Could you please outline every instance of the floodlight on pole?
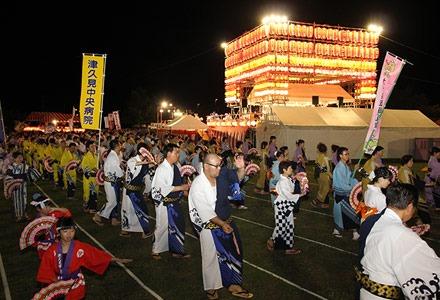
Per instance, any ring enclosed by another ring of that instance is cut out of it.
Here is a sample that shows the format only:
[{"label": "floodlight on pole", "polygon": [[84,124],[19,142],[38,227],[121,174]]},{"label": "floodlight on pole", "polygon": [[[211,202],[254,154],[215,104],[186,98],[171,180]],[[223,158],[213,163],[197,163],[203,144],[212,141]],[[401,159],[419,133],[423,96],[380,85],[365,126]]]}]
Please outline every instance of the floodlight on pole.
[{"label": "floodlight on pole", "polygon": [[379,34],[380,36],[383,31],[383,27],[376,24],[369,24],[367,28],[367,30],[378,34],[378,36]]},{"label": "floodlight on pole", "polygon": [[271,14],[273,15],[270,15],[263,17],[262,22],[262,24],[277,23],[284,23],[288,22],[288,17],[284,15],[277,15]]},{"label": "floodlight on pole", "polygon": [[166,108],[168,105],[169,104],[165,101],[164,100],[161,104],[162,109],[163,108]]},{"label": "floodlight on pole", "polygon": [[223,42],[220,44],[221,48],[225,49],[227,47],[227,43],[225,42]]}]

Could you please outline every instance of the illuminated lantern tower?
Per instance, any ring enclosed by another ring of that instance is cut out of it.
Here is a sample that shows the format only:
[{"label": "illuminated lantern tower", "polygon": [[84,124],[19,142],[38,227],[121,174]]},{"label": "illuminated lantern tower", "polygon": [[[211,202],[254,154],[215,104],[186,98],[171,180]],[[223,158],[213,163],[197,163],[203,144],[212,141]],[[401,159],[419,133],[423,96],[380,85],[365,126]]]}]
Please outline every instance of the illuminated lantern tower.
[{"label": "illuminated lantern tower", "polygon": [[[336,106],[371,107],[376,95],[377,59],[379,55],[378,43],[380,32],[354,28],[288,21],[286,17],[271,16],[264,19],[262,24],[225,44],[225,101],[230,108],[242,108],[255,107],[257,111],[269,107],[273,104],[282,104],[296,106],[324,106],[331,105]],[[349,97],[324,97],[313,99],[305,97],[298,97],[296,92],[322,88],[315,85],[322,85],[326,88],[339,88]]]}]

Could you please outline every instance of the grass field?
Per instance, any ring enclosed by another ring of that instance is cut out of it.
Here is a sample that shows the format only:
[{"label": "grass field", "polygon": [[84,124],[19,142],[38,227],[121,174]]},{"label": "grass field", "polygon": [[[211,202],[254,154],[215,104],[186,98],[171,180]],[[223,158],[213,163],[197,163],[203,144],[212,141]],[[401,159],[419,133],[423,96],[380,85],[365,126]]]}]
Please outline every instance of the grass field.
[{"label": "grass field", "polygon": [[[343,239],[337,239],[332,236],[333,222],[331,209],[317,209],[312,207],[309,200],[304,201],[295,221],[296,246],[302,249],[304,253],[294,256],[285,256],[281,253],[271,253],[266,250],[266,240],[270,235],[274,226],[273,211],[268,197],[253,193],[254,184],[250,181],[245,188],[247,192],[246,204],[249,210],[233,210],[233,216],[240,230],[244,248],[244,287],[255,293],[255,299],[354,299],[355,287],[353,276],[353,264],[357,262],[358,242],[351,240],[351,232],[344,233]],[[159,262],[150,257],[152,239],[142,240],[139,233],[128,238],[119,237],[120,227],[114,227],[107,224],[103,227],[97,226],[91,219],[92,215],[83,213],[81,207],[82,185],[79,181],[75,200],[67,200],[64,192],[46,181],[41,181],[34,185],[28,185],[29,197],[40,188],[46,193],[59,205],[70,209],[81,229],[77,231],[77,239],[97,246],[96,241],[116,256],[135,260],[126,266],[138,278],[138,282],[119,266],[112,265],[103,277],[86,271],[87,299],[205,299],[203,288],[201,269],[200,244],[194,235],[187,216],[187,232],[185,245],[192,258],[185,260],[174,259],[166,254]],[[0,249],[11,293],[12,299],[31,299],[38,288],[35,278],[39,262],[34,248],[20,252],[18,245],[20,233],[26,224],[14,222],[11,200],[5,200],[2,195],[0,202]],[[440,255],[440,214],[432,212],[433,221],[431,233],[426,238],[427,243]],[[317,186],[313,178],[309,178],[311,182],[311,192],[308,200],[315,197]],[[237,299],[223,289],[220,293],[220,299]],[[154,218],[154,207],[148,202],[149,213]],[[104,200],[102,192],[99,197],[100,206]],[[0,299],[5,297],[2,285]],[[183,205],[187,211],[187,201]],[[421,168],[417,163],[415,169]],[[311,168],[307,173],[312,174]]]}]

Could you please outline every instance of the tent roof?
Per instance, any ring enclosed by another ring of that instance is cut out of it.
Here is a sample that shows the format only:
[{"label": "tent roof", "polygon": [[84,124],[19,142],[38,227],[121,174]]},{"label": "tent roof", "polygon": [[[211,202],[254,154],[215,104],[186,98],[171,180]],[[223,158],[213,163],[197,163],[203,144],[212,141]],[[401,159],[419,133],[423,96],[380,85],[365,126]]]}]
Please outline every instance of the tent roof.
[{"label": "tent roof", "polygon": [[[339,127],[368,127],[371,119],[372,109],[354,108],[311,107],[272,106],[273,113],[278,117],[279,121],[285,125],[294,126],[322,126],[326,127],[330,126]],[[382,119],[382,127],[399,128],[438,128],[439,126],[417,110],[399,110],[385,109]]]},{"label": "tent roof", "polygon": [[[60,122],[67,122],[72,118],[72,114],[55,112],[32,112],[26,117],[25,121],[33,122],[50,123],[54,120],[56,120]],[[75,115],[74,120],[74,122],[79,122],[79,116]]]},{"label": "tent roof", "polygon": [[208,126],[197,118],[191,115],[183,115],[177,119],[173,120],[168,124],[167,123],[167,128],[171,130],[182,130],[191,131],[200,130],[204,130],[208,129]]}]

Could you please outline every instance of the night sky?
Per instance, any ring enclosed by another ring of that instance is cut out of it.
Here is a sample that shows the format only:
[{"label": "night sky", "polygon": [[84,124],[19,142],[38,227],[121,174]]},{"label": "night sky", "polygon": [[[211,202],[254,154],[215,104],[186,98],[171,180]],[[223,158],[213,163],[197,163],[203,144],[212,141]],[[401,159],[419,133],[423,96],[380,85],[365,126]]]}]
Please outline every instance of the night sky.
[{"label": "night sky", "polygon": [[2,5],[0,10],[2,66],[0,98],[6,118],[19,118],[31,111],[51,111],[70,112],[73,105],[79,106],[82,52],[107,53],[104,111],[123,110],[131,93],[142,88],[147,101],[155,105],[165,98],[183,109],[196,110],[198,102],[200,114],[205,114],[215,110],[224,112],[224,52],[218,45],[223,41],[228,41],[258,25],[265,14],[276,13],[285,14],[292,20],[350,27],[365,27],[373,21],[384,26],[383,35],[405,45],[416,48],[412,50],[381,38],[379,45],[381,56],[379,68],[384,55],[387,50],[412,62],[414,66],[405,66],[389,104],[399,107],[397,98],[403,94],[424,95],[431,104],[439,103],[440,82],[438,72],[440,65],[440,55],[437,46],[440,42],[440,30],[436,19],[439,9],[438,5],[423,1],[404,3],[400,1],[237,1],[180,1],[175,4],[170,1],[144,1],[133,4],[129,1],[105,2],[89,1],[82,5],[77,1],[60,1],[55,4],[47,4],[40,1],[29,4],[18,4],[13,7]]}]

